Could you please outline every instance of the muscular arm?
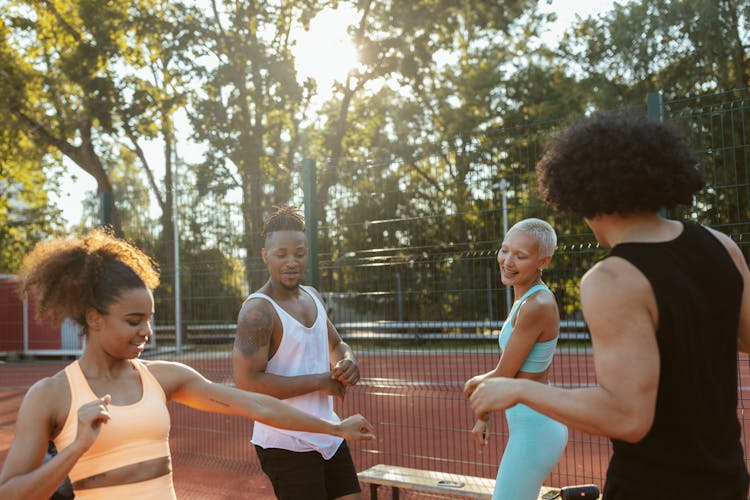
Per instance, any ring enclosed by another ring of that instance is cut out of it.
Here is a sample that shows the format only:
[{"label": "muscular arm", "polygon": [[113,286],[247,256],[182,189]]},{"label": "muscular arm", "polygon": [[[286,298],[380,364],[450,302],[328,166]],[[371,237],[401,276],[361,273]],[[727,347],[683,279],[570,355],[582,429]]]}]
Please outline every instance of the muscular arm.
[{"label": "muscular arm", "polygon": [[740,313],[740,317],[738,335],[738,350],[746,353],[750,353],[750,271],[748,268],[748,264],[738,245],[728,236],[712,229],[708,228],[725,247],[730,256],[733,260],[742,277],[743,283],[743,290]]},{"label": "muscular arm", "polygon": [[653,424],[659,373],[659,357],[655,334],[658,320],[653,292],[645,277],[626,261],[616,258],[608,258],[590,270],[581,282],[581,300],[583,312],[591,332],[595,369],[598,385],[592,388],[564,389],[520,379],[492,379],[480,384],[470,400],[477,415],[511,406],[519,402],[568,425],[592,434],[609,436],[634,443],[643,438]]},{"label": "muscular arm", "polygon": [[343,387],[336,380],[332,380],[329,372],[288,377],[265,373],[268,362],[276,315],[271,305],[263,299],[249,299],[243,306],[238,317],[238,323],[233,352],[233,373],[236,386],[244,390],[266,394],[281,399],[285,399],[319,390],[338,396],[343,393]]}]

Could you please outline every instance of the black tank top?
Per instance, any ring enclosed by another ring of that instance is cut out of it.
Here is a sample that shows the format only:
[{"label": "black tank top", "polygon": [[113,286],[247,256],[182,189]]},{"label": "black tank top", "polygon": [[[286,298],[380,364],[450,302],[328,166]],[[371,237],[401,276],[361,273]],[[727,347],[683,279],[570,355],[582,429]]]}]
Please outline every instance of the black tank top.
[{"label": "black tank top", "polygon": [[[626,243],[615,246],[608,255],[623,258],[639,269],[651,284],[658,308],[658,328],[656,333],[660,362],[660,372],[654,422],[648,434],[636,444],[612,440],[614,452],[608,471],[607,481],[652,490],[663,484],[662,494],[674,493],[679,485],[687,486],[693,494],[704,488],[715,498],[747,498],[747,475],[740,438],[741,428],[737,414],[737,339],[743,282],[741,275],[721,242],[705,228],[695,223],[685,222],[683,232],[674,240],[656,243]],[[744,485],[744,496],[734,496],[736,491]],[[725,495],[718,490],[734,484]],[[658,498],[678,498],[673,495]]]}]

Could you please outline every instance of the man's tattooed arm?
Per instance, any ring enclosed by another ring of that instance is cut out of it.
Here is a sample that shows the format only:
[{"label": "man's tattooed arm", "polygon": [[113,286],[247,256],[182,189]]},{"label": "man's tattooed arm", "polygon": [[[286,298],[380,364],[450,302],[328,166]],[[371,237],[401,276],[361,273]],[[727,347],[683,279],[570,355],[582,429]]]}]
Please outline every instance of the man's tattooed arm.
[{"label": "man's tattooed arm", "polygon": [[234,343],[234,347],[247,357],[251,356],[264,347],[269,347],[273,331],[274,321],[274,312],[270,306],[262,302],[260,303],[248,301],[243,306],[238,317],[237,331]]}]

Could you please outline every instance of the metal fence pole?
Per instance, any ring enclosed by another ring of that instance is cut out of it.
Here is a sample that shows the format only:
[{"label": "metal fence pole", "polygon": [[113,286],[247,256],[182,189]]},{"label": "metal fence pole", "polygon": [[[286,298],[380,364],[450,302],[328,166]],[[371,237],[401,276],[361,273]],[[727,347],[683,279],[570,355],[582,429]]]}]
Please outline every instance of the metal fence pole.
[{"label": "metal fence pole", "polygon": [[112,215],[111,211],[113,195],[112,192],[106,192],[102,191],[104,192],[99,193],[99,210],[100,224],[105,225],[110,225],[112,222]]},{"label": "metal fence pole", "polygon": [[178,353],[181,353],[183,342],[182,319],[181,296],[180,254],[179,243],[179,212],[177,168],[177,162],[175,161],[172,179],[173,207],[172,206],[173,230],[174,272],[175,328],[175,348]]},{"label": "metal fence pole", "polygon": [[647,97],[647,113],[650,118],[655,119],[662,121],[663,119],[663,98],[661,92],[650,92]]},{"label": "metal fence pole", "polygon": [[403,322],[403,298],[402,291],[401,278],[400,273],[396,272],[396,280],[397,302],[397,318],[399,322]]},{"label": "metal fence pole", "polygon": [[23,303],[22,301],[23,309],[23,355],[27,357],[29,350],[29,316],[28,293],[24,291],[23,296]]},{"label": "metal fence pole", "polygon": [[308,241],[308,260],[305,280],[307,284],[317,288],[319,287],[319,267],[318,244],[318,224],[316,208],[317,208],[317,184],[316,177],[315,160],[307,158],[303,160],[303,185],[305,221]]},{"label": "metal fence pole", "polygon": [[[648,117],[659,121],[663,121],[663,98],[661,92],[650,92],[647,96],[647,113]],[[668,216],[666,209],[663,208],[659,210],[659,213],[663,218]]]},{"label": "metal fence pole", "polygon": [[[508,218],[507,195],[507,191],[510,186],[509,182],[503,178],[493,186],[501,190],[502,200],[502,211],[503,233],[503,240],[508,232]],[[505,315],[509,314],[513,303],[512,292],[512,287],[505,287],[505,296],[506,308]]]}]

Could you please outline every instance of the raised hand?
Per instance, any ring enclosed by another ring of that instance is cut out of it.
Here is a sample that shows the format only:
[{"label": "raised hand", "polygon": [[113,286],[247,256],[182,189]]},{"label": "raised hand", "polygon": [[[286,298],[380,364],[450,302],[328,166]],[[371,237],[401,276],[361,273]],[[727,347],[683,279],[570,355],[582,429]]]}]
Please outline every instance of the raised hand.
[{"label": "raised hand", "polygon": [[111,396],[107,393],[103,398],[92,401],[81,406],[78,410],[78,425],[76,439],[85,449],[89,449],[97,439],[102,425],[107,423],[111,417],[108,408],[111,401]]}]

